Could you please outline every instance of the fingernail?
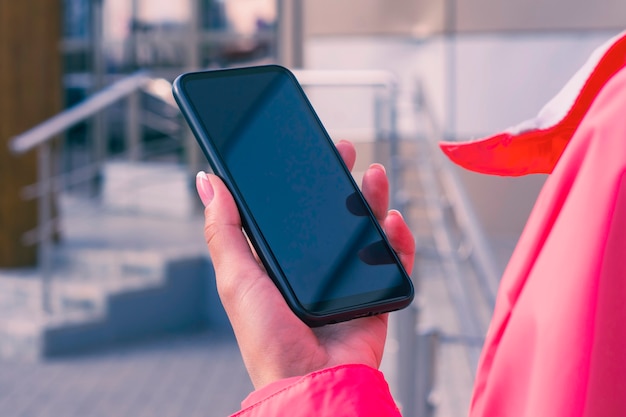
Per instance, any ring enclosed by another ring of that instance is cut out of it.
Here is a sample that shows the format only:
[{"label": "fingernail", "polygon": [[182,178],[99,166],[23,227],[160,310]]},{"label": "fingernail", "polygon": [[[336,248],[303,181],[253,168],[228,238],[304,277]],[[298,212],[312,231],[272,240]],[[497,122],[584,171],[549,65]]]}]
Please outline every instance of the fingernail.
[{"label": "fingernail", "polygon": [[382,164],[378,163],[374,163],[370,165],[370,168],[373,168],[381,170],[382,172],[386,174],[386,170],[384,166]]},{"label": "fingernail", "polygon": [[390,211],[389,209],[388,215],[394,215],[398,216],[402,219],[404,219],[404,218],[401,212],[395,209],[391,209]]},{"label": "fingernail", "polygon": [[196,180],[196,186],[199,196],[205,207],[209,205],[212,200],[214,196],[214,191],[206,173],[202,171],[197,173]]}]

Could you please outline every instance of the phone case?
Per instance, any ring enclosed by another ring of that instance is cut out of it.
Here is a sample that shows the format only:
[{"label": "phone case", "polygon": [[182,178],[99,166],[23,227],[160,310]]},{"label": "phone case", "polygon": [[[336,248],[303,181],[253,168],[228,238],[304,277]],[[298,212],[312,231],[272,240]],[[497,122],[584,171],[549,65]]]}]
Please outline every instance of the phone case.
[{"label": "phone case", "polygon": [[[299,89],[299,93],[306,102],[318,124],[323,129],[321,122],[316,114],[294,75],[286,68],[275,65],[189,73],[182,74],[173,82],[173,94],[192,131],[208,160],[215,174],[221,177],[233,195],[239,209],[244,229],[269,275],[275,283],[288,304],[294,313],[309,326],[318,326],[391,311],[403,308],[410,304],[414,295],[413,284],[394,253],[394,261],[405,276],[407,290],[401,297],[379,300],[366,304],[347,306],[328,313],[319,313],[308,310],[300,303],[264,237],[255,221],[254,216],[247,210],[247,205],[215,148],[186,93],[184,84],[187,77],[200,77],[204,74],[212,74],[222,76],[243,71],[276,71],[288,75],[292,81],[293,87]],[[324,130],[337,159],[343,167],[343,171],[350,180],[354,189],[354,198],[361,200],[367,211],[366,215],[374,217],[365,200],[338,152]],[[390,246],[380,226],[375,222],[385,245]]]}]

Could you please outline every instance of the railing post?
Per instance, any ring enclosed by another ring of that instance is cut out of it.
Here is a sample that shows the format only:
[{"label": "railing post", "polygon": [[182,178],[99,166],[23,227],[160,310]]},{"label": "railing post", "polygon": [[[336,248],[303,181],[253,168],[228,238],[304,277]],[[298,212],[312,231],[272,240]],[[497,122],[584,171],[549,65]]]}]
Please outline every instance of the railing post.
[{"label": "railing post", "polygon": [[[201,53],[204,42],[204,35],[202,25],[200,18],[201,14],[200,0],[191,0],[191,5],[192,17],[190,25],[190,40],[189,44],[187,71],[196,71],[200,68],[202,59]],[[201,150],[197,144],[193,134],[186,124],[182,124],[185,126],[182,131],[184,147],[187,161],[188,171],[191,179],[190,183],[194,184],[196,172],[203,168]]]},{"label": "railing post", "polygon": [[38,181],[40,189],[38,204],[38,260],[41,282],[42,311],[49,314],[53,312],[51,298],[51,280],[52,276],[51,269],[52,231],[53,233],[52,210],[52,180],[51,144],[48,142],[43,142],[38,149]]},{"label": "railing post", "polygon": [[[418,416],[417,411],[419,406],[417,397],[418,383],[420,376],[416,373],[418,368],[417,362],[418,346],[416,337],[419,312],[418,306],[414,303],[407,308],[395,313],[395,332],[398,345],[396,362],[397,376],[397,396],[402,408],[402,414],[407,417],[413,417]],[[400,147],[397,123],[397,88],[395,82],[389,82],[385,91],[385,103],[380,96],[376,95],[376,119],[377,129],[381,129],[384,124],[387,128],[387,135],[381,135],[386,138],[389,154],[389,178],[391,207],[404,212],[407,200],[402,197],[401,188],[402,164],[400,156]],[[383,122],[383,110],[387,110],[388,119]]]},{"label": "railing post", "polygon": [[404,203],[401,198],[401,185],[400,187],[402,168],[402,161],[400,160],[399,139],[397,124],[397,89],[395,83],[391,83],[388,88],[389,126],[389,139],[390,169],[389,182],[390,180],[391,203],[391,207],[402,211]]},{"label": "railing post", "polygon": [[202,65],[202,54],[204,42],[204,36],[201,19],[202,13],[200,0],[190,0],[191,16],[189,26],[190,36],[187,45],[188,45],[187,56],[187,71],[197,71]]},{"label": "railing post", "polygon": [[[93,74],[91,90],[92,94],[101,91],[105,84],[104,73],[103,26],[103,7],[102,0],[97,0],[92,2],[92,56]],[[91,124],[91,136],[93,139],[93,146],[94,158],[97,170],[93,187],[96,194],[100,192],[102,177],[102,165],[107,156],[108,138],[108,131],[106,123],[104,110],[95,114]]]},{"label": "railing post", "polygon": [[140,95],[139,91],[135,90],[128,95],[127,103],[126,136],[126,140],[128,156],[129,160],[134,161],[140,160],[142,153],[142,146],[140,112]]},{"label": "railing post", "polygon": [[278,47],[277,60],[280,64],[289,68],[302,68],[304,63],[304,33],[303,4],[302,0],[278,0]]},{"label": "railing post", "polygon": [[424,331],[419,333],[417,337],[417,367],[415,371],[417,375],[417,382],[415,396],[417,399],[417,408],[414,415],[421,417],[432,417],[437,406],[434,393],[436,381],[436,369],[437,357],[440,341],[440,332],[435,329]]},{"label": "railing post", "polygon": [[384,101],[381,94],[382,93],[380,89],[376,88],[374,91],[374,130],[375,134],[374,151],[377,156],[383,154],[383,147],[386,146],[386,133],[384,127],[384,121],[382,116],[384,107]]},{"label": "railing post", "polygon": [[397,397],[402,409],[402,415],[406,417],[417,417],[416,411],[417,375],[416,377],[417,364],[417,358],[416,354],[417,348],[416,330],[417,326],[417,309],[414,304],[405,309],[395,312],[394,317],[396,327],[395,331],[398,345],[397,356],[396,360],[397,378],[396,384],[397,388]]}]

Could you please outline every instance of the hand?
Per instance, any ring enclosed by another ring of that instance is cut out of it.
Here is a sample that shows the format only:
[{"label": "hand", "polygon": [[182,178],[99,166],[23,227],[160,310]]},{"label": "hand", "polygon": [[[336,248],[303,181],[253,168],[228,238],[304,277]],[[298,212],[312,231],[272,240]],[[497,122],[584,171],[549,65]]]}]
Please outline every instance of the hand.
[{"label": "hand", "polygon": [[[242,231],[241,221],[234,200],[226,187],[218,177],[200,172],[197,178],[198,192],[205,206],[205,236],[215,269],[218,292],[234,330],[247,370],[256,389],[283,378],[304,375],[323,368],[344,364],[364,364],[377,369],[381,362],[387,329],[388,314],[384,314],[312,329],[303,323],[290,309],[275,285],[266,273]],[[399,212],[393,210],[388,212],[388,182],[384,168],[380,165],[374,164],[364,173],[362,190],[376,217],[383,227],[391,244],[408,272],[412,271],[415,249],[415,244],[410,231]],[[356,157],[356,151],[351,143],[343,141],[336,145],[348,167],[352,170]]]}]

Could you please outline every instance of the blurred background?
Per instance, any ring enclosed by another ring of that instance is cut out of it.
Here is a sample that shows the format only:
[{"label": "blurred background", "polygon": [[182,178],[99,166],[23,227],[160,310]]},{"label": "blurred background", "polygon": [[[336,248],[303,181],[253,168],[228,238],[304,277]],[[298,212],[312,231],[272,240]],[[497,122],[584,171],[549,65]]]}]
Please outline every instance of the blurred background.
[{"label": "blurred background", "polygon": [[436,147],[438,140],[464,140],[489,135],[534,116],[586,60],[592,50],[626,27],[626,3],[616,0],[513,0],[183,0],[1,0],[0,5],[0,345],[0,414],[4,416],[224,416],[235,411],[252,388],[215,290],[211,264],[202,237],[202,211],[193,186],[196,171],[208,168],[171,96],[171,82],[180,72],[276,62],[293,69],[334,140],[350,139],[360,152],[354,174],[357,179],[372,161],[386,164],[392,184],[392,205],[405,213],[419,246],[413,278],[419,293],[412,307],[393,314],[383,368],[404,416],[459,416],[467,413],[476,365],[494,303],[497,285],[545,177],[538,175],[520,178],[489,177],[460,171],[444,160]]}]

